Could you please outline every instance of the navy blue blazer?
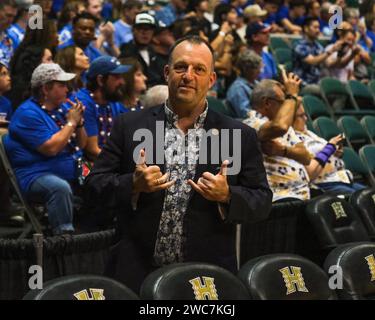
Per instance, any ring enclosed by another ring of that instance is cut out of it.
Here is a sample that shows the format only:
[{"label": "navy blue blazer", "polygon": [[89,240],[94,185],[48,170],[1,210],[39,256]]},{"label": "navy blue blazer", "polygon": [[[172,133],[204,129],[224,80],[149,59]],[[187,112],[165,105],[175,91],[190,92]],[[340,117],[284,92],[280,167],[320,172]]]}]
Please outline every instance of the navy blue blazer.
[{"label": "navy blue blazer", "polygon": [[[184,231],[187,237],[184,252],[185,260],[212,263],[233,271],[237,269],[236,262],[235,239],[236,223],[251,222],[266,219],[270,211],[272,203],[272,193],[268,185],[261,152],[255,131],[246,125],[209,109],[203,126],[206,131],[216,128],[221,138],[220,129],[241,129],[241,171],[236,175],[227,175],[231,193],[230,205],[226,205],[226,218],[224,222],[220,215],[217,203],[205,199],[198,193],[193,190],[184,219]],[[86,181],[85,186],[89,199],[113,208],[117,208],[117,231],[137,255],[141,255],[144,263],[152,265],[153,254],[164,200],[164,191],[149,193],[141,193],[138,201],[137,210],[133,210],[131,205],[132,177],[135,167],[133,159],[133,151],[140,142],[133,140],[133,133],[140,128],[149,128],[156,140],[156,121],[165,121],[164,106],[158,106],[142,111],[123,114],[116,118],[108,143],[104,147]],[[211,144],[208,138],[207,150],[208,156],[207,164],[197,164],[195,182],[206,171],[216,174],[220,165],[225,159],[220,159],[220,163],[211,164]],[[233,150],[233,145],[230,141],[228,149]],[[158,164],[163,172],[165,166]],[[156,153],[156,147],[154,142],[154,156]]]}]

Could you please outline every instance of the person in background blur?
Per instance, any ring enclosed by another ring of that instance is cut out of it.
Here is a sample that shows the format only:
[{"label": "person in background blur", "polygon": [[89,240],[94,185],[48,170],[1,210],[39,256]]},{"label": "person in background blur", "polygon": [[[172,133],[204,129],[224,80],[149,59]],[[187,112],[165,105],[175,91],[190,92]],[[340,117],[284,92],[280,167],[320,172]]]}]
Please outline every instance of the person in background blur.
[{"label": "person in background blur", "polygon": [[123,65],[127,65],[132,66],[130,70],[124,74],[125,84],[123,92],[124,95],[123,104],[126,108],[132,111],[137,111],[143,109],[140,99],[141,95],[145,93],[147,88],[146,82],[147,78],[144,74],[142,69],[142,65],[136,59],[132,58],[126,58],[124,59],[120,59],[120,61]]},{"label": "person in background blur", "polygon": [[157,85],[148,89],[145,94],[141,99],[143,105],[145,109],[159,105],[165,103],[168,98],[168,86],[166,85]]},{"label": "person in background blur", "polygon": [[130,66],[122,65],[116,58],[108,56],[103,56],[98,58],[91,63],[86,75],[87,79],[86,88],[82,88],[76,95],[77,99],[82,102],[86,109],[84,115],[85,127],[88,138],[87,145],[84,151],[86,155],[90,160],[94,160],[99,154],[103,146],[107,141],[115,118],[120,114],[128,111],[121,103],[123,96],[123,88],[125,84],[123,74],[129,71]]},{"label": "person in background blur", "polygon": [[243,52],[239,54],[236,63],[236,67],[239,72],[239,74],[235,81],[232,83],[227,92],[226,100],[234,112],[237,119],[238,118],[245,118],[250,110],[251,108],[251,93],[256,83],[260,73],[262,66],[262,60],[260,56],[253,51],[248,49]]},{"label": "person in background blur", "polygon": [[94,45],[95,35],[95,26],[97,21],[95,17],[89,13],[83,12],[75,17],[73,20],[73,31],[72,38],[63,44],[59,45],[58,49],[62,49],[65,47],[75,45],[81,48],[89,58],[90,62],[103,55]]},{"label": "person in background blur", "polygon": [[30,16],[28,10],[29,12],[29,7],[33,4],[33,0],[18,0],[16,1],[18,8],[17,14],[12,25],[8,28],[7,32],[10,38],[12,39],[14,51],[19,45],[24,37]]},{"label": "person in background blur", "polygon": [[54,61],[58,64],[67,72],[77,74],[70,84],[71,88],[70,89],[74,92],[76,92],[84,86],[82,79],[83,73],[89,69],[90,64],[89,59],[85,54],[81,48],[77,46],[70,46],[58,51],[55,57]]},{"label": "person in background blur", "polygon": [[307,121],[307,117],[302,103],[298,108],[294,119],[293,127],[297,136],[303,143],[309,152],[313,154],[310,164],[306,166],[311,182],[315,184],[324,191],[329,191],[341,193],[351,193],[365,188],[365,186],[361,184],[352,182],[353,176],[351,172],[345,168],[344,161],[341,159],[343,154],[343,142],[344,138],[341,134],[332,138],[328,142],[307,129],[306,125]]},{"label": "person in background blur", "polygon": [[71,2],[66,2],[62,10],[58,20],[58,25],[57,25],[59,37],[59,44],[63,44],[72,38],[73,27],[72,22],[76,15],[82,13],[85,9],[84,5],[82,1],[69,1]]},{"label": "person in background blur", "polygon": [[170,0],[169,3],[160,10],[159,10],[155,13],[155,17],[158,21],[162,21],[166,26],[170,26],[178,19],[182,18],[188,6],[188,1],[186,0]]},{"label": "person in background blur", "polygon": [[240,35],[243,42],[246,43],[246,30],[247,26],[257,22],[259,23],[263,22],[263,21],[267,15],[267,11],[262,9],[258,4],[253,4],[255,5],[250,5],[245,8],[244,12],[245,24],[238,30],[237,31],[239,35]]},{"label": "person in background blur", "polygon": [[14,48],[12,39],[9,35],[7,30],[13,22],[14,18],[16,17],[17,11],[17,6],[14,0],[2,0],[0,3],[0,60],[4,61],[5,63],[9,64],[11,58],[14,52]]},{"label": "person in background blur", "polygon": [[[10,180],[8,176],[1,160],[0,161],[0,202],[1,206],[0,215],[0,224],[4,224],[18,226],[22,225],[24,223],[24,219],[22,209],[18,208],[11,200]],[[11,103],[3,94],[9,91],[11,87],[11,80],[6,63],[0,60],[0,140],[2,135],[8,133],[8,126],[13,112]]]},{"label": "person in background blur", "polygon": [[119,48],[124,44],[129,42],[133,40],[132,26],[134,25],[136,15],[141,12],[142,7],[142,3],[137,0],[127,0],[122,6],[121,18],[114,23],[115,32],[114,33],[114,37],[115,45]]}]

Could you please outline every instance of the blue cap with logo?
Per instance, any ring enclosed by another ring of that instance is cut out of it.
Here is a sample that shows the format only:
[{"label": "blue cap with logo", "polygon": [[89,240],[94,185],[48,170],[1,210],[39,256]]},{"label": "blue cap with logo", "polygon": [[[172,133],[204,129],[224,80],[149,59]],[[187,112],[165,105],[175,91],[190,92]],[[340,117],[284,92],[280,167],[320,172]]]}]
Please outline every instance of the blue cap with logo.
[{"label": "blue cap with logo", "polygon": [[260,32],[269,32],[271,28],[269,25],[263,23],[257,22],[256,22],[247,26],[246,31],[246,38],[250,38],[251,36],[256,34]]},{"label": "blue cap with logo", "polygon": [[116,74],[122,74],[128,72],[131,68],[133,66],[127,65],[122,65],[118,59],[114,57],[108,56],[103,56],[94,60],[91,64],[89,69],[88,70],[87,74],[87,78],[92,79],[99,75]]}]

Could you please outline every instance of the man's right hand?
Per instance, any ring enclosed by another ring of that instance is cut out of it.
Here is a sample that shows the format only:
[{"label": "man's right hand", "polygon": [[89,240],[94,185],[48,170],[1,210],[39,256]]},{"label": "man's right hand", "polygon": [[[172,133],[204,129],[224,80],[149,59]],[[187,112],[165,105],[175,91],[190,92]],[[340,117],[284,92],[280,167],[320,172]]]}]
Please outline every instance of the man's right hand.
[{"label": "man's right hand", "polygon": [[135,171],[133,175],[133,193],[138,193],[143,192],[147,193],[154,192],[162,190],[167,189],[175,183],[175,181],[168,181],[169,175],[168,173],[162,174],[160,170],[160,167],[155,165],[151,166],[146,166],[146,160],[145,149],[140,150],[138,163],[136,166]]},{"label": "man's right hand", "polygon": [[285,88],[286,93],[294,96],[298,96],[300,88],[302,81],[298,76],[293,73],[290,73],[287,75],[286,71],[282,69],[282,75],[283,81]]}]

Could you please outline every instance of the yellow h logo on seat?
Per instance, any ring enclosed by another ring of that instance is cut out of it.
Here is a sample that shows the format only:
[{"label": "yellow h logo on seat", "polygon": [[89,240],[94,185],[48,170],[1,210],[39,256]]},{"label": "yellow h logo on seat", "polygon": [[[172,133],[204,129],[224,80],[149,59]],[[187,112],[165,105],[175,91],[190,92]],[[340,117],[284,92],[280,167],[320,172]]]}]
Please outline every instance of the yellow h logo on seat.
[{"label": "yellow h logo on seat", "polygon": [[309,292],[305,285],[304,279],[300,267],[291,266],[290,269],[287,267],[278,270],[282,273],[282,274],[285,284],[287,288],[287,292],[286,295],[288,295],[297,291],[304,292]]},{"label": "yellow h logo on seat", "polygon": [[347,217],[347,214],[346,214],[342,204],[341,202],[335,202],[331,204],[331,206],[336,216],[336,220],[340,219],[341,218]]},{"label": "yellow h logo on seat", "polygon": [[201,282],[200,277],[195,278],[189,281],[192,285],[193,291],[194,289],[195,299],[198,300],[218,300],[218,296],[216,288],[214,282],[214,278],[208,277],[203,276],[202,279],[203,279],[203,283]]},{"label": "yellow h logo on seat", "polygon": [[370,255],[365,257],[366,260],[368,264],[371,276],[371,280],[369,281],[375,281],[375,259],[374,254],[372,254]]},{"label": "yellow h logo on seat", "polygon": [[94,289],[90,288],[89,290],[90,292],[90,296],[86,289],[78,292],[74,294],[74,295],[77,300],[105,300],[104,291],[103,289]]}]

